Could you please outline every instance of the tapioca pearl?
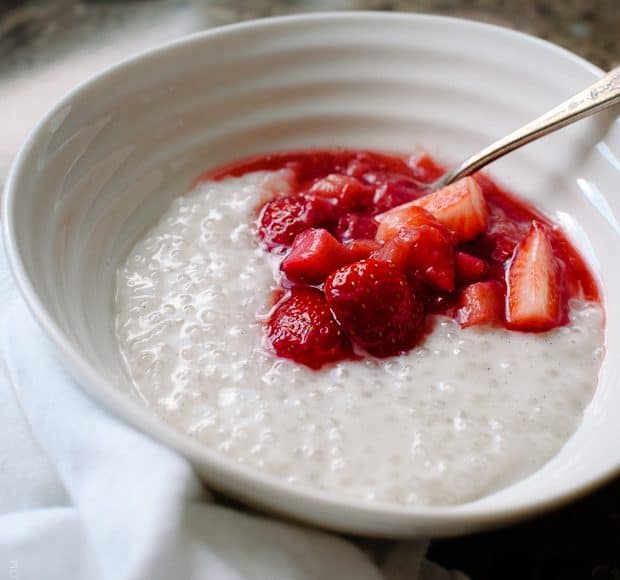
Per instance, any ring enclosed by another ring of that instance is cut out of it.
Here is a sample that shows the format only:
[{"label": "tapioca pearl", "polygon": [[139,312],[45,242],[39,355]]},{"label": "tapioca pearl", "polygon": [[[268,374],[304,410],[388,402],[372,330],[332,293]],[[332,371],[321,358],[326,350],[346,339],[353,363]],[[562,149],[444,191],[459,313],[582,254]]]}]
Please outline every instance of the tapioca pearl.
[{"label": "tapioca pearl", "polygon": [[160,407],[166,412],[170,414],[182,408],[182,398],[178,392],[174,391],[173,392],[159,398],[157,402]]},{"label": "tapioca pearl", "polygon": [[[164,302],[160,309],[165,316],[170,317],[177,314],[177,308],[174,303],[168,302]],[[149,302],[144,302],[143,305],[144,308],[150,311],[154,305]]]},{"label": "tapioca pearl", "polygon": [[201,322],[208,323],[213,323],[218,320],[219,314],[216,310],[203,308],[198,312],[198,317]]},{"label": "tapioca pearl", "polygon": [[213,365],[217,365],[218,369],[222,362],[227,359],[227,354],[225,349],[221,342],[217,341],[207,341],[203,343],[203,347],[208,353],[208,358]]},{"label": "tapioca pearl", "polygon": [[438,381],[431,385],[431,387],[435,390],[441,392],[454,392],[455,388],[450,382],[444,381]]},{"label": "tapioca pearl", "polygon": [[467,415],[463,412],[459,412],[458,414],[450,419],[449,420],[457,432],[463,431],[468,428],[468,424]]},{"label": "tapioca pearl", "polygon": [[183,334],[188,337],[190,341],[196,345],[200,344],[208,340],[212,331],[213,327],[212,325],[206,325],[191,324],[189,325],[185,325],[182,330]]}]

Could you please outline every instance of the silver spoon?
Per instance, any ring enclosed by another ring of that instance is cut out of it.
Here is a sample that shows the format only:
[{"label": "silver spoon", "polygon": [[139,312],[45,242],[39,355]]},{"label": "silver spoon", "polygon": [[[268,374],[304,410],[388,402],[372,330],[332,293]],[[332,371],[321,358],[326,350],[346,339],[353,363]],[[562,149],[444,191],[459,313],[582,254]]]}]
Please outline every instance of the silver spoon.
[{"label": "silver spoon", "polygon": [[435,191],[461,178],[474,173],[493,161],[516,149],[537,139],[581,119],[601,111],[620,102],[620,66],[607,74],[588,87],[544,114],[464,160],[434,182],[418,185],[427,193]]}]

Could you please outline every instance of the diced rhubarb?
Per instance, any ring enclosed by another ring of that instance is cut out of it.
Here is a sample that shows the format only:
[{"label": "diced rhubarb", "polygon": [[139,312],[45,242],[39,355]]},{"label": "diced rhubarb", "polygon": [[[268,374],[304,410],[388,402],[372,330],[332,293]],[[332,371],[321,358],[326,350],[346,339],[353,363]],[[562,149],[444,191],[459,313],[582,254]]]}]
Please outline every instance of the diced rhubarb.
[{"label": "diced rhubarb", "polygon": [[368,258],[370,257],[372,253],[381,248],[381,244],[373,239],[356,239],[344,244],[349,254],[355,259],[351,261],[357,261]]},{"label": "diced rhubarb", "polygon": [[459,242],[470,241],[486,231],[488,218],[487,206],[481,189],[477,182],[471,177],[466,177],[453,184],[413,201],[412,205],[424,208],[439,220],[449,230],[454,233]]},{"label": "diced rhubarb", "polygon": [[455,254],[455,265],[457,281],[462,284],[469,284],[481,280],[485,274],[487,270],[486,262],[482,259],[465,252],[457,251]]},{"label": "diced rhubarb", "polygon": [[429,226],[421,226],[407,229],[402,229],[397,236],[392,238],[371,256],[376,260],[392,262],[401,271],[439,290],[450,292],[454,289],[455,277],[454,254],[452,245],[440,229]]},{"label": "diced rhubarb", "polygon": [[309,229],[297,235],[294,241],[289,254],[282,262],[281,269],[292,282],[304,282],[310,284],[320,284],[332,272],[342,266],[356,259],[343,245],[324,229]]},{"label": "diced rhubarb", "polygon": [[310,194],[336,199],[340,210],[364,210],[368,208],[372,205],[374,193],[373,188],[354,177],[338,173],[332,173],[323,178],[316,181],[309,190]]},{"label": "diced rhubarb", "polygon": [[500,282],[494,281],[488,281],[484,282],[478,282],[465,287],[460,294],[456,314],[456,318],[462,327],[466,327],[476,325],[490,325],[502,323],[503,318],[504,304],[505,300],[504,293],[504,287]]},{"label": "diced rhubarb", "polygon": [[401,230],[415,228],[421,226],[431,226],[443,230],[444,228],[434,216],[424,209],[414,205],[406,204],[375,216],[375,220],[380,223],[375,236],[378,241],[385,242],[395,237]]},{"label": "diced rhubarb", "polygon": [[561,298],[559,268],[548,234],[540,223],[533,221],[529,232],[516,249],[509,266],[506,277],[507,281],[506,319],[508,328],[524,331],[539,331],[548,330],[560,324],[561,316]]}]

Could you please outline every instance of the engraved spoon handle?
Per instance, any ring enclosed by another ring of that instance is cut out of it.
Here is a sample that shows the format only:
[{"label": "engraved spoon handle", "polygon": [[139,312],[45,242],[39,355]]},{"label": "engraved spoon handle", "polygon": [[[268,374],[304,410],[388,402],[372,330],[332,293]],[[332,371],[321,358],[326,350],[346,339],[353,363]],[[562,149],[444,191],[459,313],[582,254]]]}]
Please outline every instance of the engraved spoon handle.
[{"label": "engraved spoon handle", "polygon": [[588,87],[549,111],[506,136],[496,141],[463,161],[427,187],[433,191],[475,172],[493,161],[522,146],[574,122],[591,115],[620,102],[620,67],[617,67]]}]

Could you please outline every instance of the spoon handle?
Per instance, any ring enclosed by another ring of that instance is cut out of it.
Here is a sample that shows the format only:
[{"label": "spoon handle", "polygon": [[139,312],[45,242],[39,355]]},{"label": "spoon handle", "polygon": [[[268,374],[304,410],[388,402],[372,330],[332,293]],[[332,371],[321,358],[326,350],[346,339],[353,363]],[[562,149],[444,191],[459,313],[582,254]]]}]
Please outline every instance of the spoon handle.
[{"label": "spoon handle", "polygon": [[440,178],[441,187],[477,171],[491,162],[524,145],[554,131],[620,102],[620,67],[617,67],[588,87],[549,111],[471,156]]}]

